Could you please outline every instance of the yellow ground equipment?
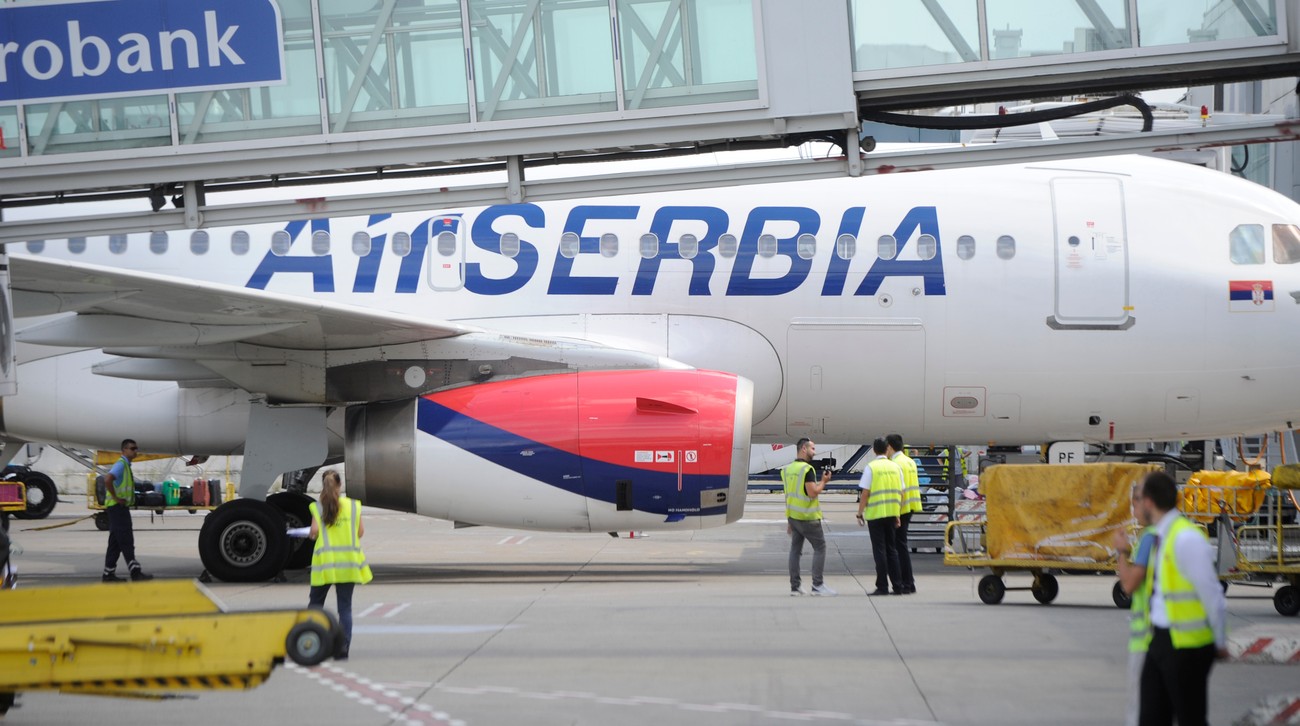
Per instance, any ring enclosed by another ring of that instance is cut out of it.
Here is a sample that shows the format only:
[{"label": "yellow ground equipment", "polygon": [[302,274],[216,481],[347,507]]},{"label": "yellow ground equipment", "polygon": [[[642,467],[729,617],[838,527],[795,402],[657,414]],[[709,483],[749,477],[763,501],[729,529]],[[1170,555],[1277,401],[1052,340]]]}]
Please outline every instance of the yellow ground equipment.
[{"label": "yellow ground equipment", "polygon": [[334,654],[341,632],[332,614],[316,609],[229,612],[198,582],[182,580],[124,584],[116,583],[25,589],[0,592],[0,716],[11,706],[18,691],[51,690],[75,694],[163,698],[173,690],[244,689],[259,686],[287,656],[300,665],[315,666]]},{"label": "yellow ground equipment", "polygon": [[1271,478],[1268,472],[1259,470],[1245,472],[1229,471],[1196,471],[1181,488],[1179,500],[1179,510],[1186,516],[1202,524],[1207,524],[1218,518],[1220,514],[1226,513],[1234,523],[1244,522],[1258,512],[1265,501],[1267,492],[1271,485]]},{"label": "yellow ground equipment", "polygon": [[[234,486],[228,482],[221,488],[222,500],[205,499],[203,504],[197,505],[191,502],[183,504],[170,504],[164,503],[152,505],[145,504],[138,501],[133,509],[141,511],[151,511],[162,516],[166,511],[186,511],[191,514],[201,511],[213,511],[220,505],[221,501],[228,501],[234,497]],[[92,473],[87,476],[87,507],[96,512],[93,518],[96,526],[100,531],[107,531],[109,527],[106,507],[102,498],[102,492],[98,491],[96,481],[96,474]]]},{"label": "yellow ground equipment", "polygon": [[[985,604],[999,604],[1008,590],[1030,590],[1036,600],[1044,604],[1052,602],[1059,592],[1059,583],[1048,570],[1083,572],[1113,572],[1116,568],[1116,554],[1112,542],[1114,531],[1132,529],[1131,493],[1144,476],[1161,468],[1154,464],[1111,463],[1068,465],[997,465],[984,472],[980,488],[986,498],[987,516],[985,521],[951,522],[946,529],[944,565],[990,569],[992,573],[979,580],[978,595]],[[1030,587],[1007,588],[1002,577],[1010,572],[1027,572],[1034,578]],[[1128,607],[1121,590],[1115,595],[1116,606]]]},{"label": "yellow ground equipment", "polygon": [[[1291,464],[1277,467],[1270,478],[1271,489],[1261,491],[1260,504],[1250,514],[1256,515],[1250,524],[1234,527],[1224,524],[1222,520],[1230,517],[1234,521],[1244,521],[1245,513],[1238,508],[1241,498],[1223,497],[1219,504],[1222,513],[1219,526],[1220,538],[1226,532],[1231,536],[1231,555],[1226,545],[1220,546],[1220,560],[1235,557],[1232,568],[1234,574],[1257,581],[1285,583],[1274,592],[1274,607],[1281,615],[1292,616],[1300,615],[1300,522],[1287,522],[1288,518],[1300,517],[1296,493],[1300,488],[1300,465]],[[1292,504],[1292,511],[1288,512],[1285,502]]]},{"label": "yellow ground equipment", "polygon": [[15,481],[0,481],[0,516],[26,510],[26,489],[23,483]]}]

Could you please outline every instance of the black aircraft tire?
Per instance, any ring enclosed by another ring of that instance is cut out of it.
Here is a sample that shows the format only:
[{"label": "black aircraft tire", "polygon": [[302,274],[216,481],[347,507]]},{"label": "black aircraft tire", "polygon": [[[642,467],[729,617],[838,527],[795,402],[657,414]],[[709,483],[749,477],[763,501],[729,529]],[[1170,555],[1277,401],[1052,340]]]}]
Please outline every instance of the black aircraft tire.
[{"label": "black aircraft tire", "polygon": [[18,519],[36,520],[46,518],[53,510],[58,500],[58,492],[53,480],[45,474],[35,471],[28,471],[17,477],[27,487],[27,507],[25,511],[15,512],[14,517]]},{"label": "black aircraft tire", "polygon": [[205,517],[199,536],[199,554],[205,568],[214,577],[225,582],[257,582],[269,580],[283,570],[288,556],[289,547],[284,518],[276,507],[257,500],[239,499],[222,505]]},{"label": "black aircraft tire", "polygon": [[[284,517],[288,528],[310,526],[311,522],[309,507],[314,499],[304,494],[289,492],[281,492],[268,497],[267,502],[278,509]],[[288,558],[284,570],[298,570],[310,567],[314,548],[314,541],[303,538],[290,538]]]}]

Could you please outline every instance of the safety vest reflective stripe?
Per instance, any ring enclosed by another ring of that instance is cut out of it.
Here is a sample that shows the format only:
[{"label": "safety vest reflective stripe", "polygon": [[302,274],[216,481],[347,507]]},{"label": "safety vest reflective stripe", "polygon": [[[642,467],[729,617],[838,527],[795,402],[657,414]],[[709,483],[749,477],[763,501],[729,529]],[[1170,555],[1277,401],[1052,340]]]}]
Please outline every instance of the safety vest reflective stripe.
[{"label": "safety vest reflective stripe", "polygon": [[367,583],[373,577],[359,544],[360,502],[342,496],[339,501],[340,511],[333,525],[325,527],[317,503],[312,503],[309,508],[318,529],[318,538],[313,551],[311,585],[316,586],[340,583]]},{"label": "safety vest reflective stripe", "polygon": [[[1133,592],[1130,613],[1130,631],[1129,652],[1144,652],[1148,650],[1152,635],[1149,608],[1149,601],[1150,583],[1144,578]],[[1148,527],[1140,533],[1138,539],[1139,543],[1150,533],[1154,532],[1154,528]],[[1150,572],[1150,565],[1155,553],[1151,553],[1148,559],[1148,572]]]},{"label": "safety vest reflective stripe", "polygon": [[807,496],[804,485],[808,472],[812,470],[812,466],[801,460],[796,460],[783,468],[781,473],[783,482],[786,502],[786,513],[788,518],[803,521],[814,521],[823,519],[819,499]]},{"label": "safety vest reflective stripe", "polygon": [[[1187,649],[1203,647],[1214,643],[1214,636],[1205,607],[1196,593],[1194,585],[1185,576],[1179,568],[1175,554],[1175,543],[1182,532],[1189,530],[1195,531],[1197,536],[1205,539],[1205,534],[1194,524],[1180,515],[1173,522],[1152,563],[1156,567],[1148,567],[1146,584],[1150,589],[1155,583],[1154,578],[1158,572],[1158,583],[1168,618],[1171,642],[1176,649]],[[1149,618],[1149,603],[1147,603],[1147,617]]]},{"label": "safety vest reflective stripe", "polygon": [[869,495],[863,517],[868,520],[900,516],[902,497],[902,475],[898,466],[886,459],[880,458],[868,462],[872,475]]},{"label": "safety vest reflective stripe", "polygon": [[904,491],[901,510],[902,514],[922,512],[922,501],[919,484],[918,468],[916,462],[904,453],[900,452],[892,460],[897,464],[902,472]]},{"label": "safety vest reflective stripe", "polygon": [[134,506],[135,498],[133,475],[130,462],[124,457],[120,459],[124,463],[122,481],[114,481],[113,486],[105,487],[105,506],[114,506],[121,502],[129,506]]}]

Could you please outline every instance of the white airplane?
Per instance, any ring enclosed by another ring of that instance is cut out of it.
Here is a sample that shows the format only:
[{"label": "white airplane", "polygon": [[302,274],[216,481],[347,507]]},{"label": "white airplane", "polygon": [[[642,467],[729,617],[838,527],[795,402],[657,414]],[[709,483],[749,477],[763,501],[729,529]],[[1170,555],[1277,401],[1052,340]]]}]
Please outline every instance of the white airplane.
[{"label": "white airplane", "polygon": [[127,435],[154,451],[245,455],[241,496],[206,517],[199,552],[210,573],[227,580],[263,579],[277,572],[289,556],[282,524],[305,518],[305,496],[265,493],[278,474],[346,459],[349,491],[369,504],[472,524],[569,531],[694,528],[734,522],[743,511],[750,442],[868,441],[891,430],[914,442],[1113,442],[1207,438],[1278,430],[1300,419],[1300,205],[1251,182],[1175,162],[1123,157],[682,192],[567,203],[520,204],[195,231],[63,240],[10,247],[14,310],[20,321],[19,392],[2,400],[5,439],[113,449]]}]

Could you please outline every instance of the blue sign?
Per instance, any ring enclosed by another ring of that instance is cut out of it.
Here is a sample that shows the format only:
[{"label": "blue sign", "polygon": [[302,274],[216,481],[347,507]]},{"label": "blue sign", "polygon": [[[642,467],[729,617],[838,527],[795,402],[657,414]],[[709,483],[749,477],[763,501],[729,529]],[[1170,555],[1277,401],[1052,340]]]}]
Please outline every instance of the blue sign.
[{"label": "blue sign", "polygon": [[283,36],[279,10],[274,0],[96,0],[42,4],[0,5],[0,104],[186,90],[210,89],[279,83],[284,81]]}]

